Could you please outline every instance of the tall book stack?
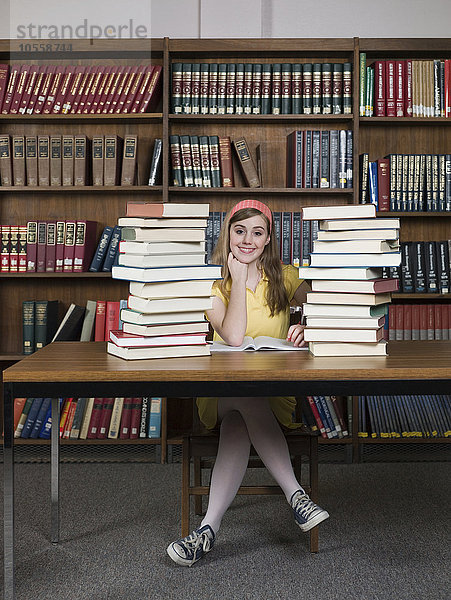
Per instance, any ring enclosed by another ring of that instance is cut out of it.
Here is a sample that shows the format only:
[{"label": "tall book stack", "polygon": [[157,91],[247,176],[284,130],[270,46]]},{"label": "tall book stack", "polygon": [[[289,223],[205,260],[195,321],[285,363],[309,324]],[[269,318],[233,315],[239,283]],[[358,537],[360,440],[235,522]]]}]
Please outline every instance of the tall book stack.
[{"label": "tall book stack", "polygon": [[209,204],[171,204],[135,202],[128,202],[127,207],[127,217],[119,219],[118,223],[122,228],[117,265],[113,266],[112,278],[130,280],[128,307],[121,311],[123,331],[111,331],[107,349],[108,353],[126,359],[166,358],[209,355],[210,351],[206,341],[208,325],[203,312],[212,307],[211,288],[214,280],[221,278],[221,266],[205,264],[205,232],[209,210]]},{"label": "tall book stack", "polygon": [[307,294],[307,302],[304,306],[304,314],[306,318],[305,341],[309,343],[309,351],[316,356],[339,356],[386,355],[386,342],[384,338],[384,328],[388,304],[391,299],[391,292],[398,290],[398,280],[394,278],[382,278],[382,267],[397,267],[401,261],[401,254],[399,250],[399,220],[376,218],[375,205],[355,205],[303,208],[303,220],[319,220],[318,238],[314,241],[309,267],[300,267],[300,278],[311,280],[312,292]]}]

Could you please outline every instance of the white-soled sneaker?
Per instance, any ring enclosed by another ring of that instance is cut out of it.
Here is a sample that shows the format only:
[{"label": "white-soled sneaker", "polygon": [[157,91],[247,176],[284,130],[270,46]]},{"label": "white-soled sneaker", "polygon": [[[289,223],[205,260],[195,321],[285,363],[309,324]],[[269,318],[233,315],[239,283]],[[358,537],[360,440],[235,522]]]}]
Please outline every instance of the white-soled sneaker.
[{"label": "white-soled sneaker", "polygon": [[170,544],[167,549],[167,553],[173,561],[180,565],[189,567],[199,560],[208,552],[212,549],[215,539],[215,535],[209,524],[195,530],[188,536],[178,540]]},{"label": "white-soled sneaker", "polygon": [[297,490],[292,496],[290,502],[293,511],[296,524],[297,524],[304,533],[308,531],[329,517],[328,512],[324,510],[314,503],[303,490]]}]

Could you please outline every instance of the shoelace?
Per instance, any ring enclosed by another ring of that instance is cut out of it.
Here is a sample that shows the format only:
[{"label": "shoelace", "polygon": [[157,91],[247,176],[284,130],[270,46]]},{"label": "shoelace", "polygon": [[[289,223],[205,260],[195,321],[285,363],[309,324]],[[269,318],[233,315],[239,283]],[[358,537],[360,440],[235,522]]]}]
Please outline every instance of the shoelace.
[{"label": "shoelace", "polygon": [[194,533],[187,537],[184,541],[184,545],[188,551],[192,553],[192,557],[190,561],[189,566],[191,566],[196,560],[197,551],[201,545],[203,551],[206,552],[210,551],[211,542],[210,538],[206,532],[199,535]]},{"label": "shoelace", "polygon": [[300,514],[303,518],[307,519],[312,512],[316,509],[316,506],[311,499],[304,497],[306,496],[300,496],[295,502],[293,507],[296,512]]}]

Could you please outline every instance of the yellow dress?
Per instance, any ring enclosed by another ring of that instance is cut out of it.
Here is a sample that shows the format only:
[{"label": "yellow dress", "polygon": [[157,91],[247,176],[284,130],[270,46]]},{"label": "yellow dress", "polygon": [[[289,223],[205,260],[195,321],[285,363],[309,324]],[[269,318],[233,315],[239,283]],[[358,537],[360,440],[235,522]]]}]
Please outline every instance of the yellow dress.
[{"label": "yellow dress", "polygon": [[[289,308],[271,317],[265,298],[268,283],[263,274],[262,278],[254,291],[246,287],[247,319],[247,328],[244,335],[254,337],[263,335],[281,339],[285,339],[289,326]],[[292,417],[296,402],[295,397],[271,397],[270,402],[273,412],[281,424],[289,428],[297,428],[300,424],[293,423]],[[207,428],[212,429],[217,426],[217,406],[218,398],[204,397],[197,399],[197,403],[200,419]],[[290,265],[283,265],[282,270],[283,280],[290,302],[302,280],[299,280],[298,269]],[[227,307],[228,302],[220,290],[218,281],[212,287],[212,295],[218,296]],[[221,340],[215,331],[213,340]]]}]

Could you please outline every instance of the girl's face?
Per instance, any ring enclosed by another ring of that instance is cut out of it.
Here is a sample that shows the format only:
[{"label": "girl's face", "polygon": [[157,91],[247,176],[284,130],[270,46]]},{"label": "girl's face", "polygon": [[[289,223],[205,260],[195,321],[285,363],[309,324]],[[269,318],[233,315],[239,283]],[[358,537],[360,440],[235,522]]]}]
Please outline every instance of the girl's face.
[{"label": "girl's face", "polygon": [[265,219],[259,215],[255,216],[235,222],[230,227],[230,250],[236,259],[242,263],[250,264],[258,260],[262,254],[266,245],[269,243],[270,239]]}]

